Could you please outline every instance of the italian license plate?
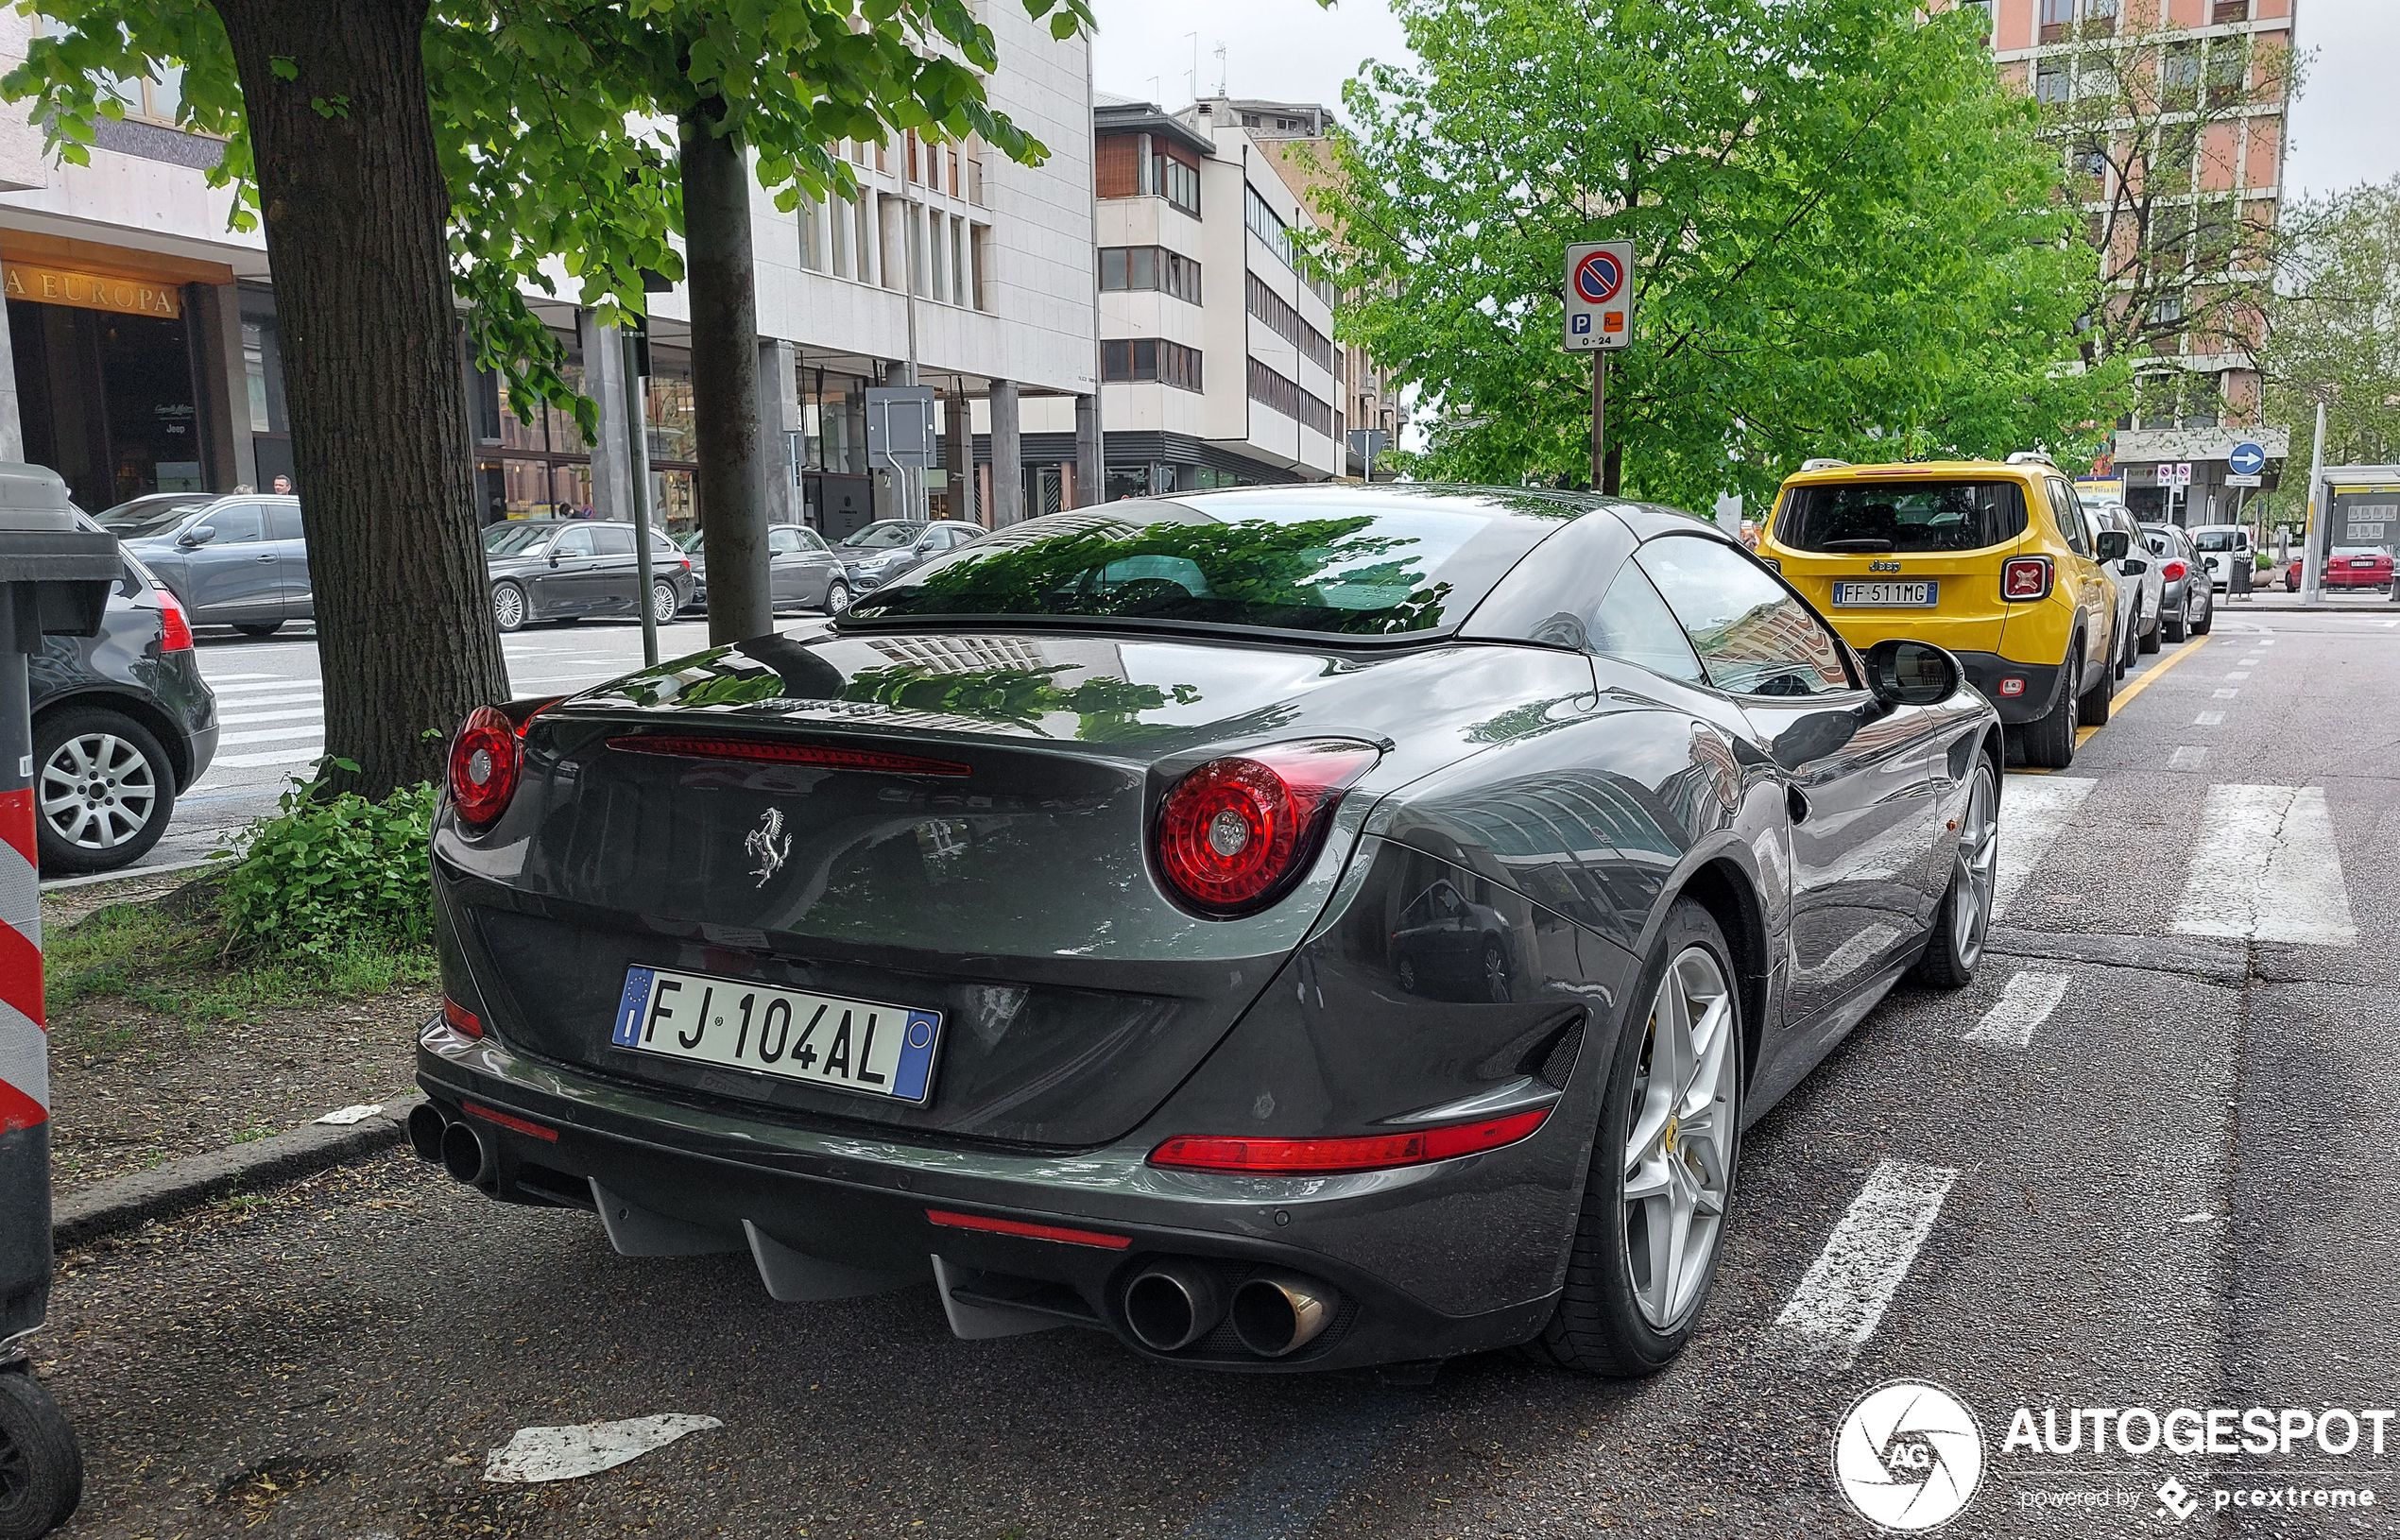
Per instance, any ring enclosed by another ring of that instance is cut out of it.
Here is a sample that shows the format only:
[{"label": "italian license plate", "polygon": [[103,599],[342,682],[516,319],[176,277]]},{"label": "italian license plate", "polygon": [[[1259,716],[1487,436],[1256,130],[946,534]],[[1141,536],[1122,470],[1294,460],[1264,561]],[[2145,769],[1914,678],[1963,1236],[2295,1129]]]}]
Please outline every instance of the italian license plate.
[{"label": "italian license plate", "polygon": [[926,1102],[942,1023],[941,1013],[888,1003],[770,987],[747,982],[636,966],[628,968],[611,1039],[617,1047],[764,1073],[816,1086],[915,1104]]},{"label": "italian license plate", "polygon": [[1873,607],[1934,607],[1938,603],[1938,581],[1845,581],[1833,584],[1833,601],[1836,606]]}]

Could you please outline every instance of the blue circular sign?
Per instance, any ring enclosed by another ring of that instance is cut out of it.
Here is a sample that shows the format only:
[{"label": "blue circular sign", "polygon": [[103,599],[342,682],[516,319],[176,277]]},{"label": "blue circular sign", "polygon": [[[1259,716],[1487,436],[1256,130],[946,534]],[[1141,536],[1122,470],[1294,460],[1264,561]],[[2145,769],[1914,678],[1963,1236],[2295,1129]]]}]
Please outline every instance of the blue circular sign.
[{"label": "blue circular sign", "polygon": [[2253,475],[2263,471],[2268,456],[2260,444],[2245,442],[2236,446],[2229,454],[2229,468],[2235,474]]},{"label": "blue circular sign", "polygon": [[1585,303],[1595,305],[1606,303],[1620,292],[1623,282],[1623,269],[1615,254],[1605,249],[1587,253],[1576,265],[1573,282],[1577,296]]}]

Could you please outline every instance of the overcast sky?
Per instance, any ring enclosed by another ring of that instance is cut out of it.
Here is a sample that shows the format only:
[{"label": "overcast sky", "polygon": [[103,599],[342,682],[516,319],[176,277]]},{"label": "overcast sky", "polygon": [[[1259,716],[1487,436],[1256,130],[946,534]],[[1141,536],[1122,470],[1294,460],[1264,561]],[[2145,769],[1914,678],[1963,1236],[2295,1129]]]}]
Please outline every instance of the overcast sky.
[{"label": "overcast sky", "polygon": [[[1095,48],[1096,84],[1106,93],[1154,100],[1173,110],[1191,101],[1195,41],[1200,93],[1214,94],[1221,77],[1230,95],[1339,104],[1341,85],[1366,57],[1394,61],[1407,57],[1399,28],[1383,0],[1346,0],[1328,9],[1309,0],[1212,0],[1206,6],[1162,6],[1156,0],[1092,0],[1100,26]],[[2317,58],[2294,116],[2287,184],[2292,191],[2321,193],[2400,175],[2400,0],[2296,0],[2299,43]],[[1221,65],[1214,53],[1220,43],[1227,50]]]}]

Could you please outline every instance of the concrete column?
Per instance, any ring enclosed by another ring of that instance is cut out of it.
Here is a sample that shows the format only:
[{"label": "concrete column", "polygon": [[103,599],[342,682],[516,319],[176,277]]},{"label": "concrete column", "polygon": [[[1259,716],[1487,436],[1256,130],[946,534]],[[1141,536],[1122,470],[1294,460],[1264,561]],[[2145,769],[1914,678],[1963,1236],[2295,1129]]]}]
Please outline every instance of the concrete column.
[{"label": "concrete column", "polygon": [[1098,394],[1077,396],[1075,406],[1075,496],[1071,505],[1096,505],[1106,500],[1106,486]]},{"label": "concrete column", "polygon": [[598,405],[598,439],[591,448],[592,497],[595,516],[600,520],[629,521],[633,515],[630,498],[631,441],[627,426],[623,334],[616,328],[600,326],[593,311],[577,310],[577,328],[585,369],[584,393]]},{"label": "concrete column", "polygon": [[802,509],[800,488],[792,473],[788,433],[799,425],[797,353],[792,341],[763,337],[759,343],[759,412],[768,522],[773,523],[800,523]]},{"label": "concrete column", "polygon": [[201,436],[207,486],[222,493],[240,486],[256,486],[257,476],[237,285],[184,285],[186,318],[202,416]]},{"label": "concrete column", "polygon": [[1018,384],[1012,381],[995,380],[990,386],[989,408],[992,527],[1000,528],[1020,521],[1024,516],[1020,398]]},{"label": "concrete column", "polygon": [[25,446],[10,332],[7,325],[0,323],[0,462],[20,463],[25,460]]},{"label": "concrete column", "polygon": [[978,522],[981,511],[977,499],[972,451],[972,422],[970,403],[963,390],[953,389],[945,402],[944,467],[948,474],[952,518]]}]

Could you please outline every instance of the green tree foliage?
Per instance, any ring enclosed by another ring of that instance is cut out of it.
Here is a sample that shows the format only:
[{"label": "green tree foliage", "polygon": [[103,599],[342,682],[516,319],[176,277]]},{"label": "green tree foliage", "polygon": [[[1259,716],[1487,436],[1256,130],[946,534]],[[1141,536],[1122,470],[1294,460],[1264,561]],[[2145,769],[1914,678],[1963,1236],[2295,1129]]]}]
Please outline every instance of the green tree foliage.
[{"label": "green tree foliage", "polygon": [[[2400,178],[2305,205],[2292,213],[2291,225],[2303,233],[2287,253],[2287,280],[2269,306],[2270,330],[2259,357],[2269,386],[2268,420],[2292,423],[2304,438],[2320,400],[2327,405],[2326,461],[2330,464],[2388,464],[2400,457]],[[2303,476],[2285,475],[2284,484],[2293,497],[2304,498]],[[2296,437],[2294,455],[2304,461],[2308,448]]]},{"label": "green tree foliage", "polygon": [[1563,247],[1586,239],[1632,238],[1639,265],[1636,343],[1611,362],[1609,440],[1623,449],[1626,488],[1697,506],[1726,490],[1760,496],[1811,454],[1881,460],[1949,451],[1988,454],[2043,443],[2070,459],[2097,447],[2118,374],[2086,371],[2075,347],[2076,320],[2094,284],[2097,259],[2057,192],[2058,156],[2037,143],[2032,106],[2001,87],[1971,17],[1924,17],[1914,0],[1399,0],[1417,69],[1375,64],[1345,94],[1357,132],[1339,145],[1327,254],[1354,296],[1342,330],[1421,392],[1432,435],[1418,473],[1502,484],[1586,479],[1589,366],[1559,349]]}]

